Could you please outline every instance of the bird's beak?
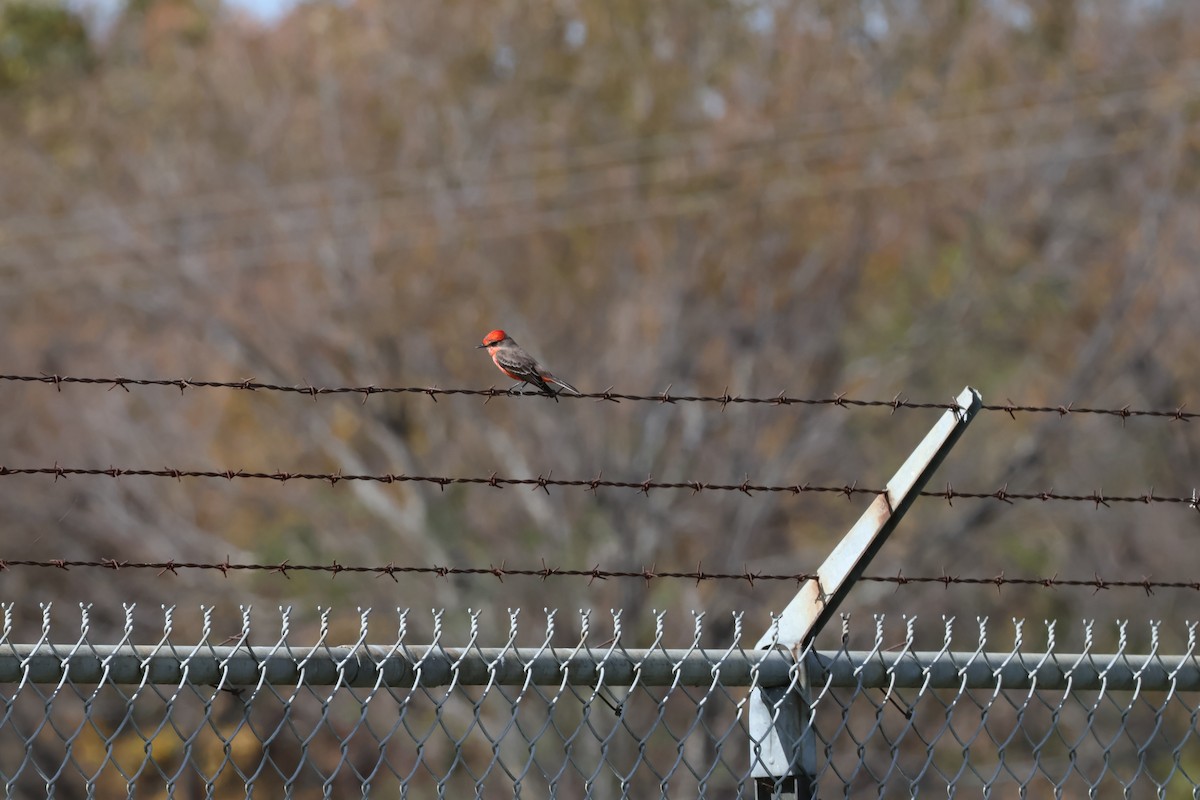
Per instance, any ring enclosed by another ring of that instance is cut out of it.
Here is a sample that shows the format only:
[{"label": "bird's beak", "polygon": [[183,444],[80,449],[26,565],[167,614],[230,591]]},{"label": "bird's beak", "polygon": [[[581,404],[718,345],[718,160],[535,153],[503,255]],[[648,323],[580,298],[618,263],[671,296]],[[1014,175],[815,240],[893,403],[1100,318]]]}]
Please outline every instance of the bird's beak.
[{"label": "bird's beak", "polygon": [[485,344],[478,344],[480,345],[476,345],[475,349],[480,349],[485,348],[489,345]]}]

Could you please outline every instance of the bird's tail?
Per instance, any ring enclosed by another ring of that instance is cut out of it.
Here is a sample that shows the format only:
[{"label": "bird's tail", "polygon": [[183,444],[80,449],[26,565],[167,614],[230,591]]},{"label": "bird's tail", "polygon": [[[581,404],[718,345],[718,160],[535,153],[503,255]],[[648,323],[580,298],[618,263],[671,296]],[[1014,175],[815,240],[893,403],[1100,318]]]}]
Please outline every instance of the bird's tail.
[{"label": "bird's tail", "polygon": [[546,373],[541,376],[544,381],[558,385],[564,390],[577,396],[582,395],[575,387],[551,374]]}]

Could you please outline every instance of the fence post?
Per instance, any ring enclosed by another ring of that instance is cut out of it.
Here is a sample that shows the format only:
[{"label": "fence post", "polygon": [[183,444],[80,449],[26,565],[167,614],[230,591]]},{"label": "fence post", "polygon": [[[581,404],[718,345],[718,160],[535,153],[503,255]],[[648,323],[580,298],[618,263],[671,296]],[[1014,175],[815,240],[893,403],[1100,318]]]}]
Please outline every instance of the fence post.
[{"label": "fence post", "polygon": [[807,580],[755,647],[759,649],[784,648],[790,651],[797,662],[796,678],[787,687],[753,687],[749,701],[750,758],[756,798],[777,798],[810,800],[816,796],[816,741],[812,729],[808,660],[812,641],[836,610],[983,404],[979,393],[968,386],[956,399],[956,406],[947,410],[837,546],[817,571],[816,579]]}]

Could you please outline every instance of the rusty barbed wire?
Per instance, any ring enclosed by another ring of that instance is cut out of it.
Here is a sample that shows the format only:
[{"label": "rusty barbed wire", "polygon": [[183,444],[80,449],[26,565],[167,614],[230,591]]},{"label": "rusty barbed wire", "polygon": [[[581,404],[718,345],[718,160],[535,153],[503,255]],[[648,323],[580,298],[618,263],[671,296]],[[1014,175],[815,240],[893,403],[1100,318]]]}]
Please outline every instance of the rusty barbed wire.
[{"label": "rusty barbed wire", "polygon": [[[159,561],[145,562],[103,558],[96,560],[43,559],[0,559],[0,573],[23,567],[68,571],[74,568],[120,570],[153,570],[160,576],[167,574],[178,576],[180,570],[216,571],[226,577],[235,572],[262,572],[282,574],[286,579],[293,572],[323,572],[335,577],[341,574],[372,574],[376,577],[389,577],[396,581],[400,575],[428,575],[444,579],[452,576],[508,578],[587,578],[589,585],[598,580],[618,579],[707,581],[744,581],[752,586],[757,582],[801,582],[819,578],[816,573],[775,573],[752,571],[746,568],[738,572],[705,571],[701,562],[692,570],[658,570],[655,565],[638,569],[602,569],[599,565],[586,569],[550,567],[543,558],[541,568],[511,568],[504,563],[482,567],[456,567],[437,565],[347,565],[334,561],[327,564],[292,564],[289,559],[276,563],[234,563],[227,558],[220,562]],[[1146,576],[1134,579],[1110,579],[1097,575],[1084,579],[1065,579],[1057,575],[1045,577],[1009,577],[1002,573],[992,576],[965,576],[945,574],[934,576],[908,576],[900,572],[894,575],[869,575],[860,577],[861,581],[896,584],[897,588],[910,585],[939,584],[948,589],[952,586],[1018,586],[1048,588],[1089,588],[1096,591],[1123,588],[1140,588],[1149,595],[1156,589],[1186,589],[1200,592],[1200,580],[1182,581],[1158,581]]]},{"label": "rusty barbed wire", "polygon": [[[49,384],[61,391],[64,384],[94,385],[128,390],[132,386],[153,386],[175,388],[182,393],[191,388],[292,393],[316,398],[323,395],[361,395],[364,403],[373,394],[423,394],[436,401],[438,396],[464,395],[487,397],[546,397],[542,392],[498,389],[494,387],[482,389],[406,386],[384,387],[371,385],[326,387],[273,384],[249,378],[239,381],[196,380],[179,378],[165,379],[143,379],[121,377],[84,377],[53,374],[27,375],[0,374],[0,381]],[[659,394],[634,394],[612,391],[611,387],[603,391],[563,397],[582,400],[648,402],[663,404],[686,403],[711,403],[725,406],[738,404],[786,406],[792,405],[831,406],[846,408],[889,408],[894,412],[901,409],[953,409],[958,407],[955,402],[912,402],[899,393],[890,400],[851,398],[842,393],[826,398],[791,397],[782,392],[774,396],[744,396],[730,395],[727,388],[722,395],[672,395],[669,387]],[[1016,413],[1070,415],[1096,415],[1117,417],[1123,421],[1135,417],[1159,418],[1186,422],[1200,416],[1200,412],[1186,412],[1184,402],[1174,409],[1135,409],[1127,405],[1119,408],[1077,406],[1073,403],[1052,406],[1020,404],[1009,401],[1003,404],[983,404],[980,410],[1006,413],[1015,419]]]},{"label": "rusty barbed wire", "polygon": [[[797,495],[807,493],[841,494],[850,499],[855,495],[882,495],[886,489],[858,487],[857,483],[838,485],[791,484],[783,485],[751,483],[748,478],[739,484],[724,484],[695,481],[654,481],[652,475],[641,481],[604,480],[602,471],[593,479],[558,479],[549,474],[526,478],[502,477],[495,473],[488,476],[431,476],[400,473],[362,474],[347,473],[269,472],[239,470],[187,470],[169,467],[158,469],[126,468],[111,466],[107,468],[64,467],[57,464],[50,467],[11,467],[0,465],[0,477],[27,475],[50,475],[57,480],[77,476],[102,476],[118,479],[123,477],[194,478],[237,480],[268,480],[284,483],[293,480],[326,482],[332,485],[348,481],[387,483],[425,483],[437,485],[442,489],[450,485],[481,485],[501,489],[507,486],[525,486],[548,493],[551,487],[575,487],[594,492],[601,488],[632,489],[647,494],[652,490],[691,490],[693,494],[709,491],[738,492],[751,496],[757,493],[783,493]],[[1011,504],[1017,501],[1042,501],[1083,502],[1108,507],[1115,503],[1148,505],[1156,503],[1181,504],[1200,511],[1200,489],[1193,489],[1190,496],[1157,495],[1153,488],[1141,495],[1105,495],[1099,491],[1083,494],[1059,493],[1052,489],[1036,492],[1011,492],[1007,484],[993,491],[959,491],[948,482],[943,490],[923,490],[918,496],[943,499],[952,505],[956,499],[989,499]]]},{"label": "rusty barbed wire", "polygon": [[359,481],[385,483],[425,483],[437,485],[443,489],[450,485],[483,485],[501,489],[507,486],[526,486],[547,491],[552,487],[582,487],[589,491],[605,488],[634,489],[646,493],[655,489],[687,489],[697,493],[704,491],[738,491],[750,495],[756,492],[819,493],[837,493],[850,497],[856,494],[880,494],[880,490],[858,488],[854,485],[824,486],[807,484],[790,486],[752,484],[748,479],[739,484],[719,484],[694,481],[666,482],[654,481],[651,476],[642,481],[624,481],[603,479],[603,471],[594,479],[556,479],[550,474],[529,478],[502,477],[494,473],[488,476],[431,476],[396,473],[368,474],[284,472],[260,472],[241,470],[185,470],[173,468],[156,469],[63,467],[56,464],[52,467],[11,468],[0,464],[0,477],[23,475],[53,475],[56,480],[73,476],[147,477],[183,479],[187,478],[271,480],[283,483],[292,480],[328,482],[332,485],[345,481]]}]

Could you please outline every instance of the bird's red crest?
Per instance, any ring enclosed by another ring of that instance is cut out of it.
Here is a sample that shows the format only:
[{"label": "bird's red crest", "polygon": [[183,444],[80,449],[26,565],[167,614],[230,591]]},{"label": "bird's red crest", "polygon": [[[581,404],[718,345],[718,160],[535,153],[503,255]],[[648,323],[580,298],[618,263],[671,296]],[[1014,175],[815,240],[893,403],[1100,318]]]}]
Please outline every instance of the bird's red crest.
[{"label": "bird's red crest", "polygon": [[483,338],[482,342],[485,346],[497,343],[509,337],[503,329],[497,329],[491,331]]}]

